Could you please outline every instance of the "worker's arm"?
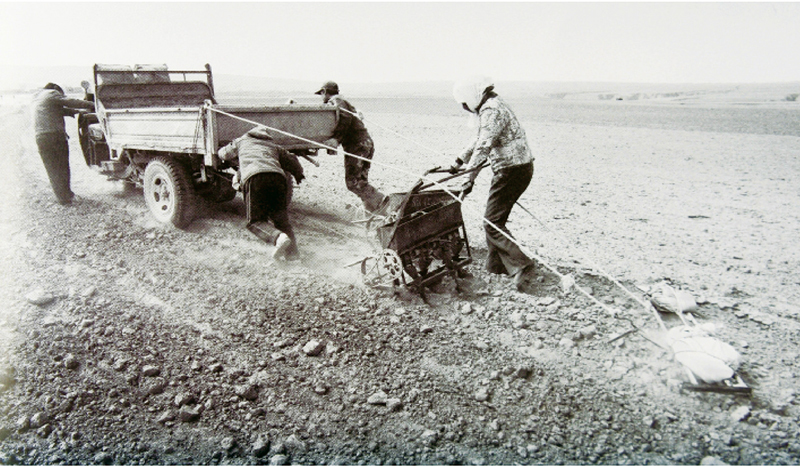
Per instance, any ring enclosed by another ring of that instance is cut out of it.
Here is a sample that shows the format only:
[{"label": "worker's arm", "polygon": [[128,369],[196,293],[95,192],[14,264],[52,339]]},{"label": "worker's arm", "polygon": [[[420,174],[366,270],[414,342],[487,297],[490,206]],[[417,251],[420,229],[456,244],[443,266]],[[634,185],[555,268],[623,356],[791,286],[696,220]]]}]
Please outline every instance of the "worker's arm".
[{"label": "worker's arm", "polygon": [[464,164],[469,162],[472,156],[475,146],[477,139],[473,139],[470,143],[462,152],[456,159],[454,164],[451,168],[451,172],[456,173]]},{"label": "worker's arm", "polygon": [[283,149],[279,149],[279,161],[282,169],[292,175],[299,186],[305,177],[303,168],[297,156]]},{"label": "worker's arm", "polygon": [[73,114],[77,113],[77,109],[81,109],[94,110],[95,106],[93,102],[81,99],[74,99],[65,97],[61,97],[60,102],[62,106],[69,109],[74,110]]},{"label": "worker's arm", "polygon": [[[500,113],[496,110],[492,108],[481,111],[480,116],[480,125],[478,134],[467,169],[477,167],[483,164],[487,161],[491,149],[497,144],[498,138],[503,126]],[[481,170],[476,170],[470,174],[470,180],[474,181]]]}]

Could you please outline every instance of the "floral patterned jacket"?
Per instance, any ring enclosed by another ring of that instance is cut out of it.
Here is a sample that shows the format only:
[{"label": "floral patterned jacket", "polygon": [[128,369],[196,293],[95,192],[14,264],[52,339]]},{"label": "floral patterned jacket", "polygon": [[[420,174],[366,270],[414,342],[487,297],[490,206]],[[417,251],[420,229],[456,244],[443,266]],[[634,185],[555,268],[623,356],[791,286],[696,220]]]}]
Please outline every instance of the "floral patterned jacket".
[{"label": "floral patterned jacket", "polygon": [[491,97],[479,108],[478,115],[480,123],[477,136],[463,152],[459,158],[471,168],[479,165],[488,159],[493,172],[497,173],[501,169],[532,162],[534,158],[528,144],[525,132],[515,115],[504,101],[498,97]]}]

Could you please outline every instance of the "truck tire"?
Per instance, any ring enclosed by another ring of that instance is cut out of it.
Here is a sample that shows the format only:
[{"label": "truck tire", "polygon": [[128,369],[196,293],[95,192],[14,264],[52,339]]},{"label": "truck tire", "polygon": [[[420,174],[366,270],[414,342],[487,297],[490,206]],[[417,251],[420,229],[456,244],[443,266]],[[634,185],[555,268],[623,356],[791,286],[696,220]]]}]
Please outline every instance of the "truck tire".
[{"label": "truck tire", "polygon": [[191,177],[186,167],[177,160],[167,157],[157,157],[150,161],[145,168],[143,190],[146,204],[153,215],[159,222],[170,223],[179,228],[183,228],[191,222],[192,218],[194,190],[191,181]]}]

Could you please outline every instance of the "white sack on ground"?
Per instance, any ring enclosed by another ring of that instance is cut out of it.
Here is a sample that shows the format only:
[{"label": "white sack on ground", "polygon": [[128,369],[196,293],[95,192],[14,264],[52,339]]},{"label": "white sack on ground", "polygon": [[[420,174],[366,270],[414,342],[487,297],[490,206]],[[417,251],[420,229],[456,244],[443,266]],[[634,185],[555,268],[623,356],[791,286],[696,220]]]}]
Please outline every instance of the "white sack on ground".
[{"label": "white sack on ground", "polygon": [[678,327],[669,330],[667,337],[669,344],[673,351],[675,359],[686,367],[699,379],[707,383],[716,383],[732,377],[741,360],[739,353],[730,345],[707,335],[704,331],[698,328]]},{"label": "white sack on ground", "polygon": [[698,307],[694,297],[690,293],[676,289],[666,284],[662,284],[661,292],[652,297],[651,301],[656,308],[663,311],[667,311],[678,314],[697,310]]}]

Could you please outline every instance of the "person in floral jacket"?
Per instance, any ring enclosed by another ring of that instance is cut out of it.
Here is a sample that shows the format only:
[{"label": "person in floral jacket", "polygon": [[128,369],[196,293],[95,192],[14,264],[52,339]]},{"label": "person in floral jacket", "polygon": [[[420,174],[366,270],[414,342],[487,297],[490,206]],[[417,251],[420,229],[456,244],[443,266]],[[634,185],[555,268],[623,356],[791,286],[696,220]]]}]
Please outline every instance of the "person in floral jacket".
[{"label": "person in floral jacket", "polygon": [[[478,167],[488,160],[493,174],[484,216],[492,225],[485,222],[484,226],[489,252],[485,268],[491,273],[512,275],[518,289],[523,289],[525,277],[534,270],[534,262],[518,246],[499,231],[511,236],[506,224],[514,205],[530,184],[534,169],[533,163],[534,159],[524,131],[512,110],[494,91],[494,85],[488,78],[476,77],[457,82],[454,86],[453,93],[455,99],[464,109],[472,114],[478,127],[476,137],[456,160],[452,171],[458,171],[466,164],[466,170]],[[480,169],[470,172],[469,179],[463,187],[464,195],[469,194],[479,173]]]}]

